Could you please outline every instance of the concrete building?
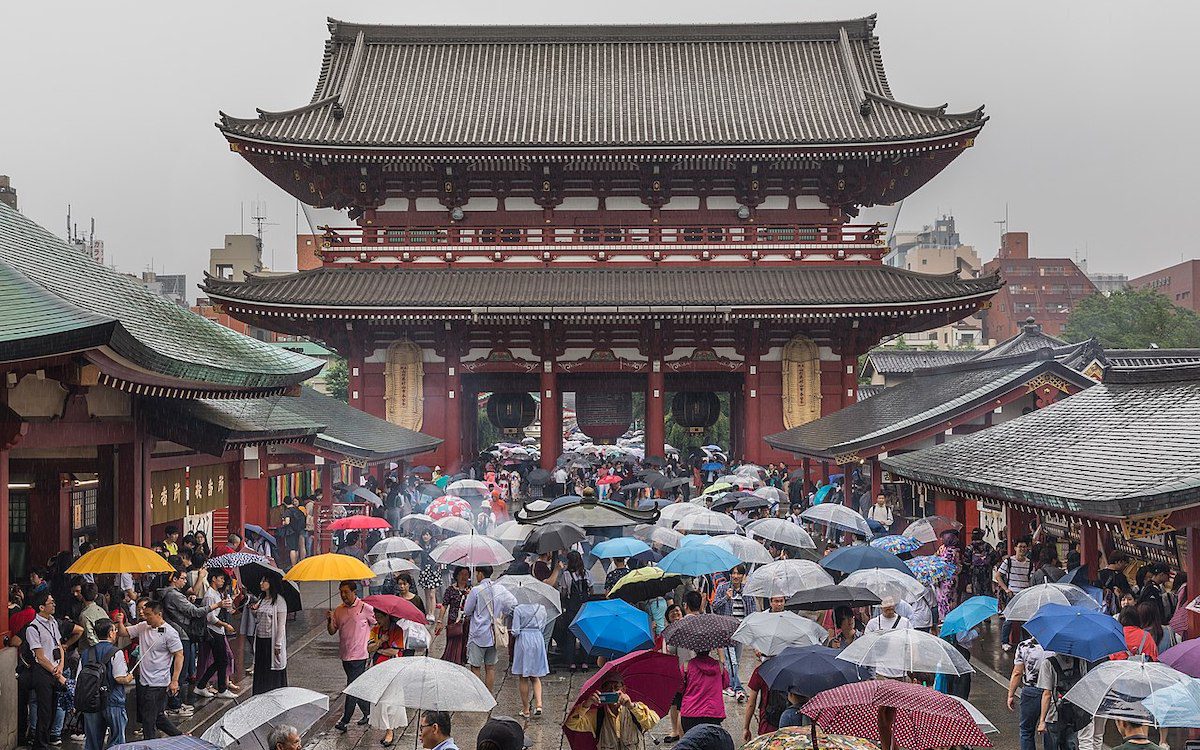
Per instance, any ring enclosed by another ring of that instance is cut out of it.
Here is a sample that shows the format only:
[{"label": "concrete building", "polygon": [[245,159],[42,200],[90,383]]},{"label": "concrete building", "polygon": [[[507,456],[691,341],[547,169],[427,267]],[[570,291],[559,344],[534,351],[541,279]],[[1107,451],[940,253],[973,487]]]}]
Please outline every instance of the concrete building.
[{"label": "concrete building", "polygon": [[158,274],[153,271],[143,271],[141,275],[141,281],[151,292],[168,299],[183,307],[187,307],[187,291],[186,274]]},{"label": "concrete building", "polygon": [[1014,337],[1021,331],[1024,320],[1035,317],[1049,336],[1060,336],[1069,314],[1079,301],[1099,290],[1072,259],[1031,257],[1029,251],[1029,236],[1027,232],[1005,232],[997,257],[983,265],[983,275],[999,274],[1007,284],[992,298],[990,307],[981,312],[985,338],[999,341]]},{"label": "concrete building", "polygon": [[209,274],[216,278],[237,281],[243,281],[247,272],[255,273],[263,270],[261,241],[256,235],[225,235],[224,247],[210,249]]},{"label": "concrete building", "polygon": [[322,262],[317,254],[321,241],[321,236],[313,234],[297,234],[296,239],[296,248],[297,270],[302,271],[315,269],[321,267]]},{"label": "concrete building", "polygon": [[0,175],[0,201],[17,211],[18,207],[17,190],[12,187],[9,175]]},{"label": "concrete building", "polygon": [[1135,289],[1150,288],[1162,294],[1172,301],[1175,305],[1200,312],[1200,301],[1197,297],[1197,290],[1200,285],[1200,261],[1194,259],[1185,261],[1151,273],[1129,280],[1128,287]]}]

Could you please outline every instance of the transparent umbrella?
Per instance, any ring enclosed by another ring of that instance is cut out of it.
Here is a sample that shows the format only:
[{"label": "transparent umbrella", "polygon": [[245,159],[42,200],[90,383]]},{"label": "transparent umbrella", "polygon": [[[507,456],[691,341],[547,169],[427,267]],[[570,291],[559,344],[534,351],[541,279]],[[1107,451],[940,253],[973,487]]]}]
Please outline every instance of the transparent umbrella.
[{"label": "transparent umbrella", "polygon": [[498,578],[497,583],[504,585],[519,603],[544,605],[551,618],[561,615],[562,611],[561,600],[558,589],[534,578],[530,575],[506,575]]},{"label": "transparent umbrella", "polygon": [[830,574],[813,562],[805,560],[781,560],[763,566],[750,573],[745,582],[744,590],[748,595],[769,598],[779,596],[791,596],[803,590],[834,584]]},{"label": "transparent umbrella", "polygon": [[732,636],[734,641],[747,645],[766,656],[773,656],[790,646],[802,646],[819,645],[827,638],[828,634],[825,629],[815,622],[792,612],[774,612],[759,611],[746,616]]},{"label": "transparent umbrella", "polygon": [[1023,623],[1033,618],[1042,606],[1049,603],[1086,608],[1092,610],[1099,610],[1101,605],[1083,589],[1072,584],[1047,583],[1031,586],[1018,592],[1005,606],[1003,614],[1006,619]]},{"label": "transparent umbrella", "polygon": [[977,708],[967,700],[957,696],[951,696],[966,708],[981,731],[985,734],[999,733],[999,729]]},{"label": "transparent umbrella", "polygon": [[839,654],[838,658],[865,667],[870,667],[889,674],[914,672],[957,675],[967,674],[974,671],[964,658],[949,642],[923,631],[908,628],[872,632],[858,638]]},{"label": "transparent umbrella", "polygon": [[786,504],[788,501],[788,495],[777,487],[761,487],[754,490],[752,494],[763,498],[774,504]]},{"label": "transparent umbrella", "polygon": [[475,530],[470,521],[457,516],[446,516],[433,522],[435,526],[453,534],[463,535],[472,533]]},{"label": "transparent umbrella", "polygon": [[535,527],[531,525],[520,524],[516,521],[509,520],[502,523],[495,527],[492,533],[492,537],[510,549],[516,546],[524,543],[531,532]]},{"label": "transparent umbrella", "polygon": [[343,693],[373,703],[387,703],[414,709],[450,711],[487,712],[496,705],[496,701],[481,680],[465,667],[444,660],[416,656],[388,660],[370,668],[346,687]]},{"label": "transparent umbrella", "polygon": [[398,527],[410,531],[423,528],[434,524],[434,519],[427,515],[419,513],[414,513],[403,517],[398,523]]},{"label": "transparent umbrella", "polygon": [[374,557],[386,557],[410,554],[421,550],[420,545],[410,538],[399,536],[385,538],[373,545],[367,554]]},{"label": "transparent umbrella", "polygon": [[682,544],[683,535],[673,530],[650,524],[644,524],[634,528],[633,536],[646,542],[676,549]]},{"label": "transparent umbrella", "polygon": [[776,543],[803,549],[816,549],[816,544],[810,535],[800,526],[785,519],[769,518],[751,522],[745,529],[750,536],[768,540]]},{"label": "transparent umbrella", "polygon": [[[248,747],[257,744],[267,748],[267,736],[275,725],[292,724],[303,734],[329,711],[329,698],[324,694],[298,687],[284,687],[254,696],[231,707],[203,734],[202,738],[220,747],[238,744]],[[249,743],[244,741],[252,735],[257,738],[257,742]]]},{"label": "transparent umbrella", "polygon": [[1078,683],[1067,692],[1064,698],[1096,717],[1128,720],[1141,716],[1148,717],[1150,712],[1141,705],[1141,701],[1156,691],[1191,680],[1188,676],[1166,665],[1156,662],[1145,662],[1129,659],[1104,662],[1088,671]]},{"label": "transparent umbrella", "polygon": [[513,556],[500,542],[487,536],[476,534],[465,534],[448,539],[440,543],[429,554],[433,561],[440,564],[463,566],[492,566],[504,564],[513,561]]},{"label": "transparent umbrella", "polygon": [[684,533],[723,534],[730,534],[736,532],[738,528],[736,521],[731,516],[721,513],[701,509],[700,511],[686,516],[675,525],[675,530]]},{"label": "transparent umbrella", "polygon": [[712,537],[704,543],[720,546],[730,552],[744,563],[751,564],[768,564],[774,561],[769,552],[761,543],[749,538],[733,534],[727,534]]},{"label": "transparent umbrella", "polygon": [[801,517],[814,523],[820,523],[832,528],[867,537],[872,535],[863,516],[850,508],[834,502],[825,502],[806,509],[801,513]]},{"label": "transparent umbrella", "polygon": [[701,512],[705,509],[690,503],[676,503],[665,507],[660,510],[660,516],[658,520],[659,525],[669,528],[675,523],[692,514]]},{"label": "transparent umbrella", "polygon": [[390,558],[386,557],[371,564],[371,568],[376,574],[381,576],[399,572],[410,572],[418,570],[418,566],[411,561],[403,558]]},{"label": "transparent umbrella", "polygon": [[924,586],[912,576],[890,568],[870,568],[852,572],[842,581],[842,585],[866,589],[881,599],[889,598],[914,602],[922,596],[925,590]]}]

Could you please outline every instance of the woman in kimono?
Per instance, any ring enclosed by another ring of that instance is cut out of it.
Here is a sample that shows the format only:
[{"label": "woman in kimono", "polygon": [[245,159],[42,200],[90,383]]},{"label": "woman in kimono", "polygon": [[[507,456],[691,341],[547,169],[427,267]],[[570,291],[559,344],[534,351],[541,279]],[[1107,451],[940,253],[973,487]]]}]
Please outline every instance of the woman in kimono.
[{"label": "woman in kimono", "polygon": [[[369,632],[368,649],[372,665],[377,665],[403,654],[405,641],[404,632],[396,620],[381,610],[375,610],[376,624]],[[380,744],[385,748],[394,745],[394,729],[408,725],[408,717],[404,707],[392,701],[381,701],[372,705],[369,722],[372,726],[386,730],[385,734]]]},{"label": "woman in kimono", "polygon": [[531,710],[534,717],[542,716],[542,690],[541,677],[549,673],[546,645],[543,634],[548,618],[544,604],[517,604],[512,614],[512,632],[515,636],[512,657],[511,674],[518,677],[522,711],[520,716],[529,719]]},{"label": "woman in kimono", "polygon": [[454,568],[452,584],[447,588],[443,597],[443,606],[438,612],[438,618],[434,635],[440,634],[445,628],[446,640],[442,659],[461,665],[466,663],[467,641],[469,622],[463,615],[466,598],[470,588],[470,569],[459,566]]},{"label": "woman in kimono", "polygon": [[286,635],[287,604],[279,590],[285,584],[277,575],[264,575],[260,581],[261,598],[251,607],[254,615],[255,635],[255,652],[252,692],[256,695],[278,688],[287,686],[287,658]]}]

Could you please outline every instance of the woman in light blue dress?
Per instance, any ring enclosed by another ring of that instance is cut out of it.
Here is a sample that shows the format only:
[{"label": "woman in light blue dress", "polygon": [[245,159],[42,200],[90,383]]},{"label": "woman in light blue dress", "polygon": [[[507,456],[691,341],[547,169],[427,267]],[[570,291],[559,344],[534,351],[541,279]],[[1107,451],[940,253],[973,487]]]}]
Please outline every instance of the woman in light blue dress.
[{"label": "woman in light blue dress", "polygon": [[[511,674],[518,676],[522,710],[521,715],[529,719],[531,707],[533,717],[542,716],[542,690],[541,677],[549,673],[546,645],[542,634],[548,618],[545,606],[541,604],[518,604],[512,613],[512,631],[515,635],[512,658]],[[533,696],[531,701],[530,694],[531,688]]]}]

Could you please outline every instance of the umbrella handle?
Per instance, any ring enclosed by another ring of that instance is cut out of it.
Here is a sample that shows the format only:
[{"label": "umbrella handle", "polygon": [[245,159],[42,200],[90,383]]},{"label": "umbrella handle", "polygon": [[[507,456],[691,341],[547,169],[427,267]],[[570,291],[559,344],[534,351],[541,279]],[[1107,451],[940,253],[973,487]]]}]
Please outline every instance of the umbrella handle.
[{"label": "umbrella handle", "polygon": [[878,725],[881,750],[892,750],[893,744],[893,733],[894,709],[887,707],[880,707],[878,714]]}]

